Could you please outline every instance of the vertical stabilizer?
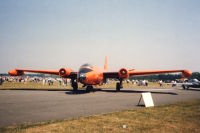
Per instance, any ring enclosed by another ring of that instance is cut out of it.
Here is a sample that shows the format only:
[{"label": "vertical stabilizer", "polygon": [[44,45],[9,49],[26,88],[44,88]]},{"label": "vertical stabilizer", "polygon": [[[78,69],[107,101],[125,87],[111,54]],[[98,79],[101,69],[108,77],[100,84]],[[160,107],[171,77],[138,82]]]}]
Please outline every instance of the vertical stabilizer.
[{"label": "vertical stabilizer", "polygon": [[105,58],[104,71],[108,71],[107,59],[107,55]]}]

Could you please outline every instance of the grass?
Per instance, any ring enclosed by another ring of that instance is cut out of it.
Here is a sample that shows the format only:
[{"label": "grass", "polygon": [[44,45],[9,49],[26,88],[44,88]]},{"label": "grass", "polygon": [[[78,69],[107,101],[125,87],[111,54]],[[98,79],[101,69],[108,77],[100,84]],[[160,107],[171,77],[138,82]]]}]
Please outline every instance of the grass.
[{"label": "grass", "polygon": [[60,86],[58,82],[56,82],[52,85],[43,85],[42,82],[37,83],[35,82],[28,82],[24,83],[16,82],[4,82],[0,87],[0,89],[24,89],[22,88],[29,89],[37,89],[35,90],[40,89],[50,89],[48,90],[55,89],[59,89],[57,90],[61,89],[61,90],[65,89],[69,89],[71,87],[69,86],[65,86],[61,85]]},{"label": "grass", "polygon": [[[60,85],[58,84],[60,83],[56,82],[52,85],[48,86],[50,85],[43,85],[42,82],[37,83],[33,82],[22,83],[16,82],[5,82],[1,85],[0,86],[0,90],[7,89],[18,89],[35,90],[67,90],[72,89],[69,82],[67,86]],[[153,88],[151,87],[156,88],[169,88],[172,86],[170,85],[164,84],[163,87],[160,87],[158,83],[149,82],[149,86],[148,87],[144,86],[138,86],[131,83],[123,83],[123,87],[126,88]],[[111,82],[111,83],[104,85],[101,86],[97,85],[93,87],[95,88],[112,89],[116,87],[116,82]],[[83,88],[82,87],[81,83],[80,85],[79,83],[79,89]]]},{"label": "grass", "polygon": [[[65,133],[63,132],[78,133],[76,132],[82,133],[95,132],[93,133],[106,132],[152,132],[200,132],[200,100],[194,100],[192,101],[185,102],[169,105],[165,105],[157,107],[151,108],[143,108],[132,110],[128,110],[117,112],[106,114],[102,114],[94,116],[85,117],[81,117],[77,119],[58,121],[34,124],[30,125],[25,125],[8,127],[0,128],[0,132],[13,133],[26,132],[30,133],[51,132],[58,132]],[[123,125],[126,125],[126,128],[123,128]]]}]

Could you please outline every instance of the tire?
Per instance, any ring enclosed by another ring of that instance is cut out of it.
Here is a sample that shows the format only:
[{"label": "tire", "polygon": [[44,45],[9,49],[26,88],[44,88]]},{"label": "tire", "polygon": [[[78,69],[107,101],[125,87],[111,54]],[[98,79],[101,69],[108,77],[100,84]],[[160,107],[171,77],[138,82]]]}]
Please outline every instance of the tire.
[{"label": "tire", "polygon": [[87,86],[86,89],[87,92],[89,92],[93,90],[93,86]]},{"label": "tire", "polygon": [[121,87],[120,88],[120,83],[116,83],[116,91],[119,92]]}]

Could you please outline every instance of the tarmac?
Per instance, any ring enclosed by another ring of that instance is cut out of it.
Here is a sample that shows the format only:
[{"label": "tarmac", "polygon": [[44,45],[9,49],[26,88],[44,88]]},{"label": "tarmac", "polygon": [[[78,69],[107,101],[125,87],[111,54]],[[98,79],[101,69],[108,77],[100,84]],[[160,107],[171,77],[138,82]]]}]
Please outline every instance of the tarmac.
[{"label": "tarmac", "polygon": [[185,90],[170,88],[168,89],[122,89],[121,92],[115,92],[115,89],[107,89],[97,90],[93,92],[87,93],[86,91],[82,90],[75,94],[70,91],[44,91],[22,90],[0,90],[0,127],[8,126],[13,125],[18,125],[28,123],[36,123],[40,122],[60,120],[67,119],[72,119],[77,118],[81,116],[86,116],[106,113],[113,112],[130,109],[141,108],[145,108],[142,106],[138,106],[138,102],[140,98],[142,92],[151,92],[155,106],[163,105],[168,104],[200,98],[200,90]]}]

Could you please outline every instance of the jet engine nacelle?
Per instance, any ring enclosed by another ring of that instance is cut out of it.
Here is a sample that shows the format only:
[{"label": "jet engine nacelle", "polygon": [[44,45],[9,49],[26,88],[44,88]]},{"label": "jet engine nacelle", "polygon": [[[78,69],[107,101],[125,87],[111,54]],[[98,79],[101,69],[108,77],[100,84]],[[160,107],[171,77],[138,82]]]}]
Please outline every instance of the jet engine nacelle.
[{"label": "jet engine nacelle", "polygon": [[18,70],[11,70],[7,73],[11,76],[20,76],[24,75],[24,71]]},{"label": "jet engine nacelle", "polygon": [[61,68],[59,71],[59,75],[62,77],[68,77],[70,75],[71,71],[71,69],[67,68]]},{"label": "jet engine nacelle", "polygon": [[119,70],[118,74],[119,78],[124,79],[129,77],[129,71],[125,68],[123,68]]},{"label": "jet engine nacelle", "polygon": [[187,78],[191,76],[192,74],[192,72],[188,70],[183,70],[182,74],[184,78]]}]

